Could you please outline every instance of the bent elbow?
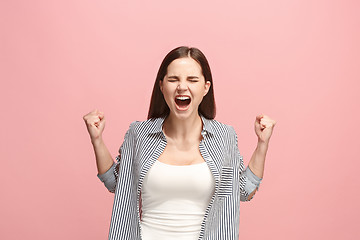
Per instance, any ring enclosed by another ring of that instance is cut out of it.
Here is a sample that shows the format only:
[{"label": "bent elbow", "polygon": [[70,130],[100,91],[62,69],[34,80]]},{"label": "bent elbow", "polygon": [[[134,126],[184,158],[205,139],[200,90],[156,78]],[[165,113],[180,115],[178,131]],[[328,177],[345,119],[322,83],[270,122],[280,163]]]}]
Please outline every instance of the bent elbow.
[{"label": "bent elbow", "polygon": [[116,164],[114,163],[110,169],[106,172],[102,174],[97,174],[97,176],[100,180],[100,181],[104,183],[105,187],[107,188],[109,192],[114,193],[115,193],[117,181],[117,177],[114,171],[115,167]]}]

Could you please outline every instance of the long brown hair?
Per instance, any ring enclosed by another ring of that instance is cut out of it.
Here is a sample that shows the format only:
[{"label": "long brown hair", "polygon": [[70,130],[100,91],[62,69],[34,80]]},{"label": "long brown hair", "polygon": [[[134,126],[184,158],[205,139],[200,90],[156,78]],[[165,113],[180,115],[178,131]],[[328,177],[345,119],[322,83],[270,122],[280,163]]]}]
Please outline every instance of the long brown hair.
[{"label": "long brown hair", "polygon": [[216,109],[213,88],[213,84],[211,71],[207,60],[205,56],[198,48],[185,46],[181,46],[174,49],[167,54],[161,64],[154,84],[148,115],[148,119],[152,118],[165,117],[169,114],[170,110],[160,89],[160,81],[163,81],[163,79],[167,73],[167,69],[171,62],[176,59],[186,57],[190,57],[199,63],[202,69],[202,73],[206,81],[210,81],[211,83],[210,88],[208,92],[204,97],[198,108],[198,112],[208,119],[214,119],[216,114]]}]

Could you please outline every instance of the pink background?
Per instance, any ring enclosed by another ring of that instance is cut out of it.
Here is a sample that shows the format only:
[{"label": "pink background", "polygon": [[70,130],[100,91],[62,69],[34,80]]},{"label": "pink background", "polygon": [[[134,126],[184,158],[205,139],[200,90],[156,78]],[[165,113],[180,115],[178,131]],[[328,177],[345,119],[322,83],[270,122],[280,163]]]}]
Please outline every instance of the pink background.
[{"label": "pink background", "polygon": [[130,123],[135,120],[146,120],[151,92],[157,71],[164,56],[176,46],[188,45],[200,48],[208,58],[213,72],[218,121],[234,126],[239,138],[239,148],[247,165],[256,145],[256,137],[253,124],[257,114],[264,113],[277,121],[267,156],[263,183],[252,201],[241,205],[240,239],[359,239],[360,182],[357,176],[359,165],[360,41],[360,5],[358,1],[319,1],[307,0],[288,1],[187,1],[87,1],[83,0],[41,1],[10,0],[0,2],[0,19],[1,139],[1,172],[0,239],[107,239],[114,195],[108,192],[97,177],[95,157],[82,116],[96,108],[104,112],[107,117],[104,138],[111,153],[115,157]]}]

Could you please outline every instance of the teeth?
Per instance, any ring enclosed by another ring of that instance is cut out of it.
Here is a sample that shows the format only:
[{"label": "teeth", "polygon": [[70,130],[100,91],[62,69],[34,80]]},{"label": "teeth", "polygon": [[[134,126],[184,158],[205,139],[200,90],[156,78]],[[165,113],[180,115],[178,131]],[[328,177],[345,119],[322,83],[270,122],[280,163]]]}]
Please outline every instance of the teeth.
[{"label": "teeth", "polygon": [[187,96],[178,96],[180,97],[176,97],[176,99],[181,100],[186,100],[191,98]]}]

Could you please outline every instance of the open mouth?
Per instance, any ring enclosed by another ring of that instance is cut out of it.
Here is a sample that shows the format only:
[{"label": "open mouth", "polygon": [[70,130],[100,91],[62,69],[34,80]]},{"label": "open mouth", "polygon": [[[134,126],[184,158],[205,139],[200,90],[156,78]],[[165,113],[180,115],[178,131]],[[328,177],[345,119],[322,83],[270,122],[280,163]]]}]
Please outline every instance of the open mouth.
[{"label": "open mouth", "polygon": [[175,102],[180,109],[186,109],[189,105],[191,101],[191,100],[189,96],[178,96],[175,98]]}]

